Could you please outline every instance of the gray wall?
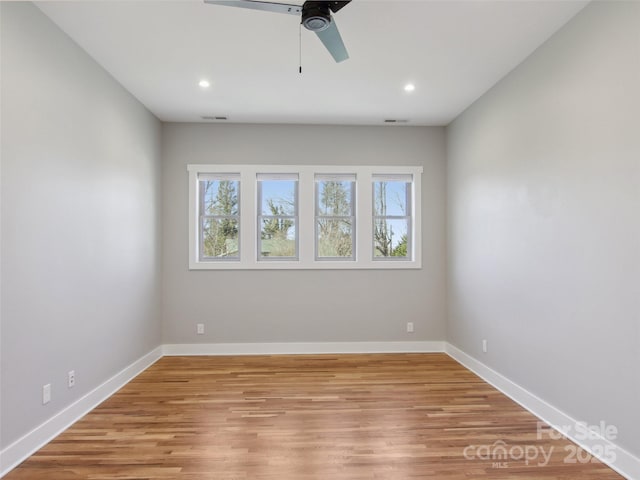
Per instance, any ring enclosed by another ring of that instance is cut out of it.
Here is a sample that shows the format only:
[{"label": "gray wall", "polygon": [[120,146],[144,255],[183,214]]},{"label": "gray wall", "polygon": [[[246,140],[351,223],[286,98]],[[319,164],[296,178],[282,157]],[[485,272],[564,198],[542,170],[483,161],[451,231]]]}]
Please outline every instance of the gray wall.
[{"label": "gray wall", "polygon": [[[448,240],[450,264],[448,341],[575,418],[592,424],[603,420],[620,428],[619,445],[640,456],[640,185],[640,2],[592,3],[527,60],[448,127]],[[487,338],[489,353],[481,354],[481,340]]]},{"label": "gray wall", "polygon": [[[163,132],[163,342],[170,343],[385,341],[445,340],[445,245],[444,230],[445,144],[443,128],[338,127],[297,126],[164,124]],[[321,271],[188,271],[187,215],[188,199],[187,164],[204,164],[208,163],[286,164],[423,165],[423,269],[386,271],[359,270]],[[207,333],[198,337],[195,333],[195,323],[205,323]],[[406,333],[406,321],[415,321],[415,334]]]},{"label": "gray wall", "polygon": [[[31,3],[2,3],[1,178],[1,287],[1,405],[1,444],[3,448],[160,344],[159,310],[160,262],[160,123]],[[41,405],[42,385],[52,383],[52,402]],[[66,387],[66,373],[75,368],[77,384],[71,391]]]}]

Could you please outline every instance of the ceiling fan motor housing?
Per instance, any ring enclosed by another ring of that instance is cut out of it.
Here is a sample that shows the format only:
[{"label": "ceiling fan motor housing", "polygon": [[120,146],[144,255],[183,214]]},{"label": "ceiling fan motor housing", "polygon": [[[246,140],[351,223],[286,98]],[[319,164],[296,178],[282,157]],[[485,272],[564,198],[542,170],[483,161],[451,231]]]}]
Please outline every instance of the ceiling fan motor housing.
[{"label": "ceiling fan motor housing", "polygon": [[306,1],[303,6],[302,11],[302,24],[309,30],[316,32],[322,31],[328,28],[331,23],[331,17],[330,13],[329,2],[313,1]]}]

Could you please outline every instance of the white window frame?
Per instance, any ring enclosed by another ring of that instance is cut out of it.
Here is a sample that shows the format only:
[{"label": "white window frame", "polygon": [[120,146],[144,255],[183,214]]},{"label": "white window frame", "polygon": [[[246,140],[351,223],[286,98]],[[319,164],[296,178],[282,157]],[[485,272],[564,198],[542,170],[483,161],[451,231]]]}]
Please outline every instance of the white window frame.
[{"label": "white window frame", "polygon": [[[422,269],[421,246],[421,175],[423,171],[422,166],[364,166],[328,165],[316,166],[284,165],[188,165],[189,185],[189,270],[236,270],[296,269]],[[239,245],[241,254],[239,260],[211,261],[201,261],[199,257],[199,209],[198,174],[216,174],[240,172],[240,207]],[[280,259],[276,261],[258,260],[258,226],[257,179],[259,174],[287,174],[298,173],[298,260]],[[316,258],[316,224],[315,174],[323,175],[356,174],[355,198],[355,260]],[[373,175],[394,175],[398,174],[412,175],[411,202],[411,258],[373,260]]]},{"label": "white window frame", "polygon": [[[406,199],[406,214],[401,216],[395,215],[375,215],[375,207],[371,207],[373,216],[372,223],[372,233],[375,229],[375,221],[381,219],[392,220],[408,220],[407,248],[410,257],[395,257],[391,256],[383,257],[375,257],[375,241],[373,232],[371,240],[374,245],[372,248],[373,256],[373,260],[377,262],[394,261],[410,261],[413,253],[413,237],[412,233],[413,223],[411,220],[413,213],[413,201],[412,197],[413,183],[412,175],[382,174],[374,174],[372,177],[372,184],[379,182],[393,182],[402,181],[409,184],[409,188]],[[372,205],[375,204],[375,189],[372,189]]]},{"label": "white window frame", "polygon": [[[356,221],[357,178],[357,174],[328,174],[316,173],[314,176],[314,199],[315,217],[314,222],[315,232],[314,245],[316,261],[343,261],[352,262],[356,261],[357,219]],[[318,226],[321,219],[328,219],[340,220],[349,219],[351,222],[351,239],[352,255],[348,257],[336,257],[320,256],[318,240],[319,230]],[[319,183],[332,180],[337,181],[347,181],[351,183],[350,199],[351,215],[346,216],[320,215],[320,194]]]},{"label": "white window frame", "polygon": [[[220,173],[206,174],[198,175],[197,193],[198,199],[198,227],[197,231],[198,237],[198,253],[200,262],[238,262],[242,255],[242,252],[238,243],[238,255],[233,257],[206,257],[202,254],[203,246],[203,235],[202,228],[205,218],[210,218],[216,220],[221,220],[227,218],[235,218],[238,222],[238,238],[241,237],[240,227],[241,223],[240,221],[242,209],[240,202],[241,196],[241,180],[239,174],[233,173]],[[238,203],[237,205],[238,211],[237,215],[202,215],[201,213],[204,206],[204,195],[202,191],[200,181],[222,181],[226,180],[238,182]]]},{"label": "white window frame", "polygon": [[[267,173],[262,172],[256,175],[256,183],[257,205],[256,217],[257,221],[256,230],[256,243],[257,247],[256,254],[259,262],[265,262],[299,261],[299,176],[297,173],[281,174],[271,172]],[[262,228],[262,222],[265,217],[270,218],[293,219],[295,227],[295,255],[292,257],[278,257],[262,256],[262,242],[261,238]],[[281,181],[279,180],[294,182],[294,211],[293,215],[264,215],[262,211],[262,181]]]}]

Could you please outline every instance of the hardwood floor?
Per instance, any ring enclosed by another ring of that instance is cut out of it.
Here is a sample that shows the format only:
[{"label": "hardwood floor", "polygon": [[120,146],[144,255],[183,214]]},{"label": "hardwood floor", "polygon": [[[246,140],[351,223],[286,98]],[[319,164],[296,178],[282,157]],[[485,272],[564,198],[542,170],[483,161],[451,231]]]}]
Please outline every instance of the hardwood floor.
[{"label": "hardwood floor", "polygon": [[623,478],[599,462],[565,463],[565,459],[584,459],[586,451],[572,456],[573,444],[563,439],[552,439],[547,433],[538,438],[538,419],[444,354],[380,354],[370,355],[263,356],[241,357],[165,357],[6,476],[6,480],[33,479],[65,480],[70,479],[298,480],[423,479],[619,479]]}]

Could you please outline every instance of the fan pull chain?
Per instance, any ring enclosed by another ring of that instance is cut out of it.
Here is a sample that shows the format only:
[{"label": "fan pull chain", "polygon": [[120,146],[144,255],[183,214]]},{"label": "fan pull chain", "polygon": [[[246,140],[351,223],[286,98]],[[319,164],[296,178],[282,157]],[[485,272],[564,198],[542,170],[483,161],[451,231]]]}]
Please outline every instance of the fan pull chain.
[{"label": "fan pull chain", "polygon": [[302,21],[299,25],[299,74],[302,74],[302,52],[301,35],[301,31]]}]

